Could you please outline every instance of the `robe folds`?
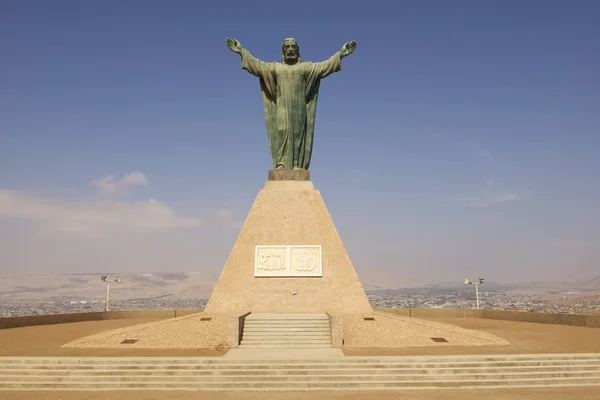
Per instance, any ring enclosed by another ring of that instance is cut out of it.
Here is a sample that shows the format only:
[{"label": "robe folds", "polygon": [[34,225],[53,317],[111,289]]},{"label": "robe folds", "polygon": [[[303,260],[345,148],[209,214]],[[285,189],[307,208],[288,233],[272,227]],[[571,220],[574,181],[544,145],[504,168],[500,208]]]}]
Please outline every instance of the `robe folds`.
[{"label": "robe folds", "polygon": [[309,169],[313,145],[315,119],[320,80],[333,73],[341,70],[341,58],[338,52],[325,61],[316,63],[308,62],[300,62],[294,65],[288,65],[281,63],[260,61],[254,57],[246,50],[242,49],[242,68],[259,78],[262,95],[267,131],[274,169]]}]

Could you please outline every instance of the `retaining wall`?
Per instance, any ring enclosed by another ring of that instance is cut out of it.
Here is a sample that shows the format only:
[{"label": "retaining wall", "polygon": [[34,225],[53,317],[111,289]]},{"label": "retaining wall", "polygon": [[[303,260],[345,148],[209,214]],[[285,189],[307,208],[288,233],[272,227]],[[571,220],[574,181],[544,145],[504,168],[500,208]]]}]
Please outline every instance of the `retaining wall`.
[{"label": "retaining wall", "polygon": [[197,310],[143,310],[98,312],[59,314],[28,316],[10,317],[0,318],[0,329],[15,328],[20,327],[40,325],[47,325],[89,321],[96,321],[116,319],[165,319],[179,317],[204,311],[198,308]]},{"label": "retaining wall", "polygon": [[417,318],[479,318],[520,322],[552,324],[600,328],[600,316],[592,315],[570,314],[546,313],[511,311],[500,310],[452,309],[414,308],[412,309],[380,309],[383,311],[394,313],[399,315]]},{"label": "retaining wall", "polygon": [[[600,316],[593,315],[563,314],[525,312],[496,310],[454,309],[412,308],[414,309],[378,309],[382,311],[389,312],[408,317],[419,318],[478,318],[524,322],[577,326],[595,328],[600,328]],[[202,312],[202,309],[190,309],[186,310],[141,310],[96,312],[31,316],[25,316],[0,318],[0,329],[23,327],[27,326],[44,325],[90,321],[96,321],[116,319],[168,319]]]}]

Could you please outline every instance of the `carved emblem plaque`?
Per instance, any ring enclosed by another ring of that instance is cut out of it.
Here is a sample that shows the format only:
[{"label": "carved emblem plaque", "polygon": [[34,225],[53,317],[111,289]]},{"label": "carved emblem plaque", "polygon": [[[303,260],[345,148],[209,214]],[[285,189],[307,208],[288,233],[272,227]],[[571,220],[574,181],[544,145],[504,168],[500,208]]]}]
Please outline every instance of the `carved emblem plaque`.
[{"label": "carved emblem plaque", "polygon": [[286,246],[256,246],[255,259],[255,276],[289,276],[288,253]]},{"label": "carved emblem plaque", "polygon": [[291,245],[289,246],[256,246],[255,257],[255,277],[322,277],[322,266],[321,245]]},{"label": "carved emblem plaque", "polygon": [[321,257],[321,250],[320,246],[294,246],[290,248],[290,258],[291,276],[322,276]]}]

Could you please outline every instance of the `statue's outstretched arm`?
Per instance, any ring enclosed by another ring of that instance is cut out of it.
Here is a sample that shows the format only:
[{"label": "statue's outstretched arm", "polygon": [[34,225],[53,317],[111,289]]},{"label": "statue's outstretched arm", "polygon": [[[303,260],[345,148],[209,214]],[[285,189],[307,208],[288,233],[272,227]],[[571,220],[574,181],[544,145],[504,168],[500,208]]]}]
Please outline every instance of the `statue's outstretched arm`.
[{"label": "statue's outstretched arm", "polygon": [[344,44],[340,51],[336,52],[332,57],[325,61],[312,64],[311,68],[311,72],[309,76],[309,81],[313,78],[317,78],[321,79],[325,78],[333,73],[337,72],[341,70],[341,59],[351,54],[356,48],[356,41],[354,40]]},{"label": "statue's outstretched arm", "polygon": [[263,79],[265,79],[267,75],[271,75],[273,71],[271,63],[266,63],[256,58],[249,53],[247,49],[244,49],[238,41],[234,39],[230,38],[226,38],[226,43],[230,50],[240,55],[242,59],[242,68],[246,70],[251,74]]},{"label": "statue's outstretched arm", "polygon": [[226,43],[229,49],[234,52],[241,55],[242,49],[242,47],[240,43],[235,39],[230,38],[226,38]]},{"label": "statue's outstretched arm", "polygon": [[357,41],[353,40],[344,44],[339,52],[340,56],[340,58],[343,58],[353,53],[356,48],[356,42]]}]

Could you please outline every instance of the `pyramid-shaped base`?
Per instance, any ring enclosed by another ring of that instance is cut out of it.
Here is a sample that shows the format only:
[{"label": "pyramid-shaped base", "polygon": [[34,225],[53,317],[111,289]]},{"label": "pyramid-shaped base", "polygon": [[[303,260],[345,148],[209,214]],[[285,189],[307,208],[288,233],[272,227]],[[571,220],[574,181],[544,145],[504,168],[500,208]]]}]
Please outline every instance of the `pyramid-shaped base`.
[{"label": "pyramid-shaped base", "polygon": [[[271,171],[268,181],[257,197],[207,305],[203,313],[103,332],[65,344],[63,348],[113,348],[194,349],[203,348],[224,349],[239,339],[240,316],[247,313],[329,313],[332,345],[350,347],[402,348],[406,347],[485,346],[503,346],[510,343],[487,333],[469,330],[437,322],[427,321],[372,310],[367,298],[320,194],[309,179],[308,171]],[[444,343],[435,342],[431,338],[444,338]],[[281,349],[277,349],[276,357],[280,357]],[[306,357],[304,349],[299,355]]]},{"label": "pyramid-shaped base", "polygon": [[[238,313],[244,311],[274,313],[302,313],[325,312],[348,313],[371,313],[372,309],[320,193],[314,187],[307,174],[296,173],[305,171],[271,171],[270,178],[258,195],[234,246],[206,307],[206,313]],[[295,256],[296,267],[304,276],[263,276],[271,274],[285,275],[284,264],[292,262],[283,260],[294,258],[294,250],[284,246],[316,249],[320,246],[320,260],[316,260],[318,268],[310,270],[312,255],[306,256],[306,252]],[[279,261],[269,264],[261,272],[255,263],[270,258],[271,254],[264,256],[257,252],[257,246],[264,246],[267,250],[279,247]]]}]

